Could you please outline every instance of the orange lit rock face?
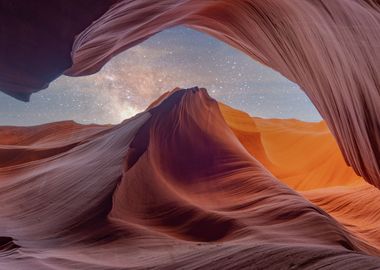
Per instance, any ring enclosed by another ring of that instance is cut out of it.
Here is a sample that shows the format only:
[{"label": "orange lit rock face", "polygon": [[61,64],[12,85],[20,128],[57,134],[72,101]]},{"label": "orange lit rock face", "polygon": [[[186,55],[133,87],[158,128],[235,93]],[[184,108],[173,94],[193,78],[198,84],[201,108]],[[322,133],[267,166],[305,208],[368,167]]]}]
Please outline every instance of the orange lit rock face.
[{"label": "orange lit rock face", "polygon": [[[267,120],[254,118],[221,104],[210,98],[204,89],[195,88],[188,90],[176,90],[163,96],[146,111],[116,126],[84,126],[69,122],[56,123],[27,128],[2,127],[0,133],[0,269],[132,269],[136,268],[175,269],[240,269],[246,267],[255,267],[259,269],[321,269],[377,269],[380,265],[379,218],[379,190],[354,175],[353,171],[346,165],[324,123],[307,123],[291,120]],[[314,154],[309,144],[317,142],[318,146]],[[326,164],[334,163],[335,171]]]},{"label": "orange lit rock face", "polygon": [[240,141],[251,154],[255,157],[277,178],[291,187],[299,191],[337,186],[352,186],[361,185],[366,182],[354,172],[351,168],[347,166],[334,138],[331,134],[325,122],[313,123],[308,123],[293,119],[264,119],[252,117],[245,113],[233,109],[223,104],[220,104],[221,113],[226,121]]}]

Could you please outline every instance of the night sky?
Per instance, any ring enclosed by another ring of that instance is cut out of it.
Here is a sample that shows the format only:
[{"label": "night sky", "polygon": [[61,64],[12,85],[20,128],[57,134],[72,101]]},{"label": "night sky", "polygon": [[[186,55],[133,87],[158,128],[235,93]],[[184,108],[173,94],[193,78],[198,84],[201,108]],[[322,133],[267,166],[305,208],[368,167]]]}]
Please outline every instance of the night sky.
[{"label": "night sky", "polygon": [[29,103],[18,101],[0,92],[0,125],[32,125],[63,120],[73,120],[77,122],[86,124],[93,123],[117,123],[143,110],[156,98],[161,94],[176,87],[186,88],[194,86],[205,87],[211,96],[222,102],[255,116],[270,118],[295,118],[307,121],[321,121],[320,116],[310,101],[297,85],[291,82],[278,73],[256,62],[244,54],[217,40],[204,34],[182,27],[177,27],[160,33],[141,44],[117,56],[111,61],[97,74],[85,77],[74,78],[62,76],[52,83],[49,88],[33,95]]}]

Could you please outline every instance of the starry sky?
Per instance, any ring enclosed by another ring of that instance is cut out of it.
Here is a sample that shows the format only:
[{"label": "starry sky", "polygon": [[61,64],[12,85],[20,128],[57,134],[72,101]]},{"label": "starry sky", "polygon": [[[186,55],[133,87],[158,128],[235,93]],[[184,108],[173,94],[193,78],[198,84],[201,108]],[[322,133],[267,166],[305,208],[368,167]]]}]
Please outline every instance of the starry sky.
[{"label": "starry sky", "polygon": [[65,120],[73,120],[79,123],[88,124],[93,123],[104,124],[108,123],[115,124],[143,110],[162,93],[177,87],[186,88],[194,86],[205,87],[211,96],[219,101],[246,112],[253,116],[268,118],[295,118],[306,121],[320,121],[321,117],[311,102],[298,86],[276,72],[256,62],[244,54],[220,41],[196,31],[182,27],[176,27],[160,33],[139,45],[128,50],[114,58],[98,73],[90,76],[73,78],[62,76],[50,84],[49,88],[33,95],[29,103],[20,102],[0,92],[0,125],[35,125],[43,123]]}]

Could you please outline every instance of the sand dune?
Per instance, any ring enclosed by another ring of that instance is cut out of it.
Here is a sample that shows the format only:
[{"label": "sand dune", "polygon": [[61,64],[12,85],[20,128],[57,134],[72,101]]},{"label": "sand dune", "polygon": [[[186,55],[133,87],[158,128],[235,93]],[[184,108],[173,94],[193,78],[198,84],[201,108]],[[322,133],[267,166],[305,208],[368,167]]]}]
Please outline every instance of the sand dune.
[{"label": "sand dune", "polygon": [[[269,120],[254,118],[221,104],[210,98],[204,89],[177,90],[165,95],[144,112],[116,126],[83,126],[69,121],[28,128],[4,127],[0,129],[0,156],[13,157],[9,163],[5,157],[0,162],[0,269],[261,269],[338,269],[375,269],[380,267],[378,230],[379,226],[378,190],[353,174],[346,165],[324,123],[306,123],[293,120]],[[314,155],[305,155],[307,145],[317,140],[320,150]],[[288,157],[300,165],[282,172],[289,162]],[[297,145],[291,138],[302,136]],[[335,171],[323,163],[334,163]],[[310,171],[311,163],[320,165]],[[334,177],[347,177],[347,183],[341,178]]]}]

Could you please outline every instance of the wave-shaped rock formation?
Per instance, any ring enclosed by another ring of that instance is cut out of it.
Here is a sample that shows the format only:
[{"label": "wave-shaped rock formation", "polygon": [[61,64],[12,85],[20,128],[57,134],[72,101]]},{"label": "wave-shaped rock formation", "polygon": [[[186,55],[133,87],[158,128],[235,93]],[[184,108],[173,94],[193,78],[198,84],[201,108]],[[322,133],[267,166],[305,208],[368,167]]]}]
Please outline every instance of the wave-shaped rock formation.
[{"label": "wave-shaped rock formation", "polygon": [[209,97],[205,89],[194,88],[187,90],[176,90],[165,94],[145,111],[116,126],[79,125],[73,122],[62,122],[33,127],[0,127],[0,269],[322,269],[380,269],[379,209],[380,191],[360,178],[346,164],[325,123],[307,123],[294,120],[277,120],[254,118],[217,102]]},{"label": "wave-shaped rock formation", "polygon": [[185,25],[212,35],[243,51],[254,59],[278,71],[299,85],[305,91],[321,114],[335,137],[347,163],[370,184],[380,188],[380,49],[380,2],[376,0],[305,0],[301,1],[283,0],[163,0],[159,1],[145,0],[86,0],[22,1],[0,0],[0,22],[2,26],[0,33],[0,90],[20,99],[28,100],[31,93],[46,87],[48,83],[63,73],[72,76],[86,75],[96,72],[113,56],[135,45],[162,30],[177,25]]}]

